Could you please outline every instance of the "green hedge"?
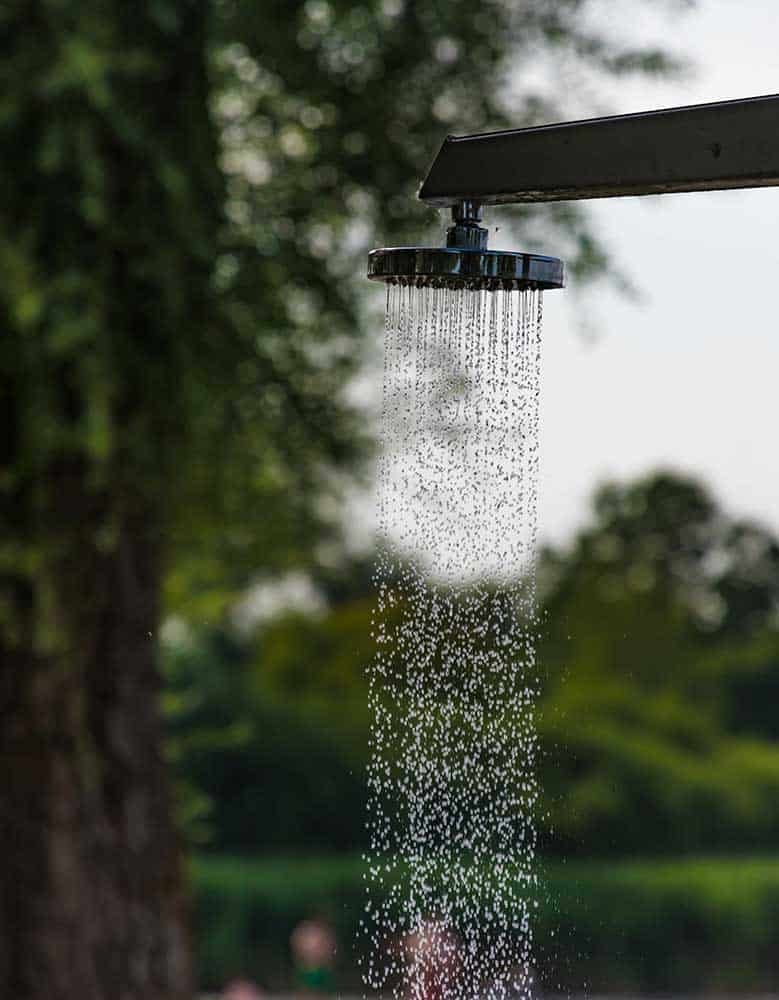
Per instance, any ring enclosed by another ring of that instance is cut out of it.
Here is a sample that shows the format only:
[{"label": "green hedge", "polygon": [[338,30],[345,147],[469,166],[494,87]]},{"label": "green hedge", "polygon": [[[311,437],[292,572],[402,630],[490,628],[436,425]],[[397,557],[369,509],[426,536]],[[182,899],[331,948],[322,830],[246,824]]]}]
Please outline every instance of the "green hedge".
[{"label": "green hedge", "polygon": [[[730,859],[706,858],[639,862],[552,864],[545,871],[546,901],[540,911],[536,931],[538,964],[548,989],[632,990],[649,992],[775,990],[779,976],[779,859]],[[351,857],[246,859],[202,856],[192,861],[201,988],[217,988],[231,973],[248,972],[269,988],[284,988],[292,982],[288,956],[289,934],[298,920],[313,913],[322,913],[335,923],[341,942],[340,986],[346,990],[358,985],[354,941],[364,899],[361,862]]]},{"label": "green hedge", "polygon": [[195,905],[198,968],[201,989],[217,988],[231,975],[242,973],[251,975],[267,988],[283,989],[291,984],[288,941],[292,930],[301,919],[314,913],[327,917],[336,927],[341,946],[341,980],[350,985],[358,982],[354,970],[356,958],[351,948],[364,899],[363,881],[360,861],[350,856],[323,858],[268,858],[254,859],[203,856],[193,859],[192,873]]}]

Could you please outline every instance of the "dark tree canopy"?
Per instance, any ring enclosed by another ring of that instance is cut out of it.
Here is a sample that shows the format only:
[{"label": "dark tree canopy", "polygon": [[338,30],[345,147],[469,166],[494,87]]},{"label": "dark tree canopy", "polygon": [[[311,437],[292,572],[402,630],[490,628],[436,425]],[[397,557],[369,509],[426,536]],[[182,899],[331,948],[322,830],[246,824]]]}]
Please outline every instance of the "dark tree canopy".
[{"label": "dark tree canopy", "polygon": [[[691,628],[702,635],[747,635],[776,624],[779,610],[779,544],[772,532],[751,520],[730,517],[700,482],[672,473],[660,472],[627,484],[611,483],[600,488],[594,500],[594,524],[578,536],[570,551],[544,553],[550,591],[548,610],[553,617],[561,604],[572,595],[594,589],[605,597],[633,593],[659,593],[680,603]],[[565,568],[562,576],[556,580],[555,564]]]},{"label": "dark tree canopy", "polygon": [[729,515],[699,481],[677,474],[660,472],[632,482],[607,484],[594,497],[592,519],[567,548],[543,554],[542,563],[546,589],[544,633],[540,658],[548,677],[540,727],[549,751],[545,787],[558,842],[568,849],[607,853],[623,850],[661,851],[750,847],[771,843],[779,827],[779,814],[774,807],[779,789],[779,745],[759,700],[774,692],[779,648],[776,611],[779,600],[779,544],[775,535],[759,525]]},{"label": "dark tree canopy", "polygon": [[[761,542],[745,552],[728,540],[741,537],[746,523],[729,515],[697,480],[660,472],[631,482],[609,484],[596,493],[590,515],[569,546],[542,556],[541,696],[540,701],[542,816],[545,851],[597,854],[762,848],[772,845],[779,830],[779,733],[775,713],[779,635],[772,611],[779,593],[779,566],[759,562],[760,573],[753,572],[757,554],[771,552],[778,542],[769,531],[748,523],[749,534]],[[370,580],[355,589],[344,587],[341,572],[320,582],[323,606],[281,610],[231,647],[229,657],[219,653],[219,635],[199,631],[169,644],[167,658],[168,698],[179,774],[200,812],[187,826],[207,849],[237,852],[295,844],[312,849],[356,847],[364,835],[364,788],[361,780],[369,725],[364,667],[372,649]],[[748,579],[755,588],[745,623],[740,620],[744,588],[728,582]],[[740,596],[730,604],[724,595],[735,589]],[[719,615],[700,615],[713,606]]]},{"label": "dark tree canopy", "polygon": [[[157,709],[156,639],[165,608],[217,619],[253,576],[314,560],[339,531],[337,501],[344,476],[367,450],[361,421],[344,392],[360,358],[362,257],[373,231],[389,242],[419,229],[430,219],[411,196],[428,159],[450,122],[465,130],[504,122],[503,82],[538,46],[606,74],[665,71],[669,63],[660,52],[625,49],[583,29],[586,0],[466,3],[204,0],[155,0],[143,5],[99,0],[13,0],[0,6],[0,146],[3,180],[0,190],[0,405],[4,431],[0,448],[0,637],[3,776],[0,780],[0,994],[37,1000],[114,998],[120,982],[126,999],[186,996],[190,986],[185,910]],[[608,265],[580,213],[559,206],[547,221],[571,245],[574,264],[584,276]],[[510,117],[517,124],[555,115],[566,94],[523,91],[521,74]]]},{"label": "dark tree canopy", "polygon": [[[202,423],[190,472],[196,492],[187,498],[184,521],[179,521],[171,596],[190,599],[200,584],[215,600],[197,605],[213,612],[255,573],[307,561],[339,530],[339,489],[368,444],[361,416],[348,405],[343,390],[353,376],[380,329],[379,317],[365,312],[365,254],[371,245],[419,241],[439,217],[415,198],[418,185],[446,130],[467,131],[561,118],[568,96],[563,81],[542,93],[524,84],[523,65],[533,66],[539,52],[565,61],[569,81],[579,72],[589,80],[629,73],[667,73],[677,66],[666,53],[607,40],[586,27],[592,0],[492,0],[488,3],[418,3],[401,0],[272,0],[261,5],[224,0],[213,9],[214,113],[222,144],[226,218],[213,277],[227,330],[220,330],[220,370],[209,376],[198,419]],[[580,206],[556,205],[543,210],[515,209],[510,217],[523,224],[523,243],[553,242],[582,281],[611,273],[607,251],[596,239]],[[669,11],[686,5],[668,1]]]}]

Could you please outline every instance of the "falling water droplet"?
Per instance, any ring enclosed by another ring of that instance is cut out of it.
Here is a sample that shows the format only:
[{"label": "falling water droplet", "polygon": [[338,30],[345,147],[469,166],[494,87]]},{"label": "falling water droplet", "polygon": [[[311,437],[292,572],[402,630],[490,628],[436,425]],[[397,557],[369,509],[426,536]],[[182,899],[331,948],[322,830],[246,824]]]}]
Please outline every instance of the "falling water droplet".
[{"label": "falling water droplet", "polygon": [[394,285],[388,289],[382,410],[383,450],[378,483],[379,554],[376,563],[375,654],[368,672],[373,723],[369,777],[367,899],[363,926],[368,948],[363,966],[366,991],[422,1000],[432,992],[443,999],[529,997],[532,971],[533,915],[537,905],[535,809],[537,804],[535,702],[537,692],[535,555],[537,507],[541,292]]}]

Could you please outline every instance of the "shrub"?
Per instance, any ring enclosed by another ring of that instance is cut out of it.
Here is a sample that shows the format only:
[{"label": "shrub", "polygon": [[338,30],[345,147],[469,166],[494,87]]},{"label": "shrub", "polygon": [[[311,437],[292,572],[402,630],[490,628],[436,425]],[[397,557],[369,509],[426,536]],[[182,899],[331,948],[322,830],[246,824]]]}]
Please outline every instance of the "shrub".
[{"label": "shrub", "polygon": [[[544,872],[544,891],[536,926],[538,964],[547,989],[635,990],[640,991],[750,990],[771,989],[779,973],[779,959],[773,946],[779,937],[779,860],[755,858],[705,858],[662,861],[553,863]],[[339,960],[339,987],[350,990],[359,986],[355,942],[364,899],[361,861],[348,855],[328,858],[275,858],[197,857],[193,863],[201,987],[217,988],[228,976],[242,971],[257,978],[268,989],[290,986],[289,935],[298,920],[319,912],[335,924],[342,945]]]}]

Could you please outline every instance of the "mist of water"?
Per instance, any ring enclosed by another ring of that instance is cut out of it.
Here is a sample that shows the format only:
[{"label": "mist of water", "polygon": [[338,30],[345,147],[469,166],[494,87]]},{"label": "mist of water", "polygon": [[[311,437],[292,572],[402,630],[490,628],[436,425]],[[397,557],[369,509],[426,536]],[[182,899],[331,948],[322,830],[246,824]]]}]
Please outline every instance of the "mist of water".
[{"label": "mist of water", "polygon": [[367,898],[363,926],[366,942],[363,973],[366,990],[416,1000],[529,996],[533,955],[533,919],[537,901],[535,810],[537,806],[535,703],[537,696],[535,558],[537,505],[541,292],[426,288],[396,285],[388,287],[382,415],[383,448],[378,497],[380,548],[374,628],[375,653],[369,672],[373,724],[369,773],[369,849],[366,855]]}]

